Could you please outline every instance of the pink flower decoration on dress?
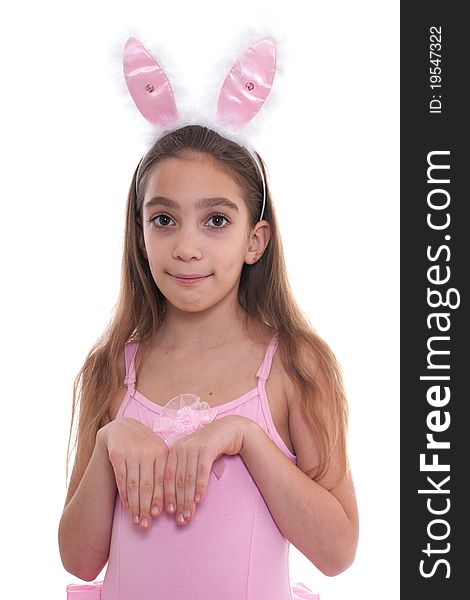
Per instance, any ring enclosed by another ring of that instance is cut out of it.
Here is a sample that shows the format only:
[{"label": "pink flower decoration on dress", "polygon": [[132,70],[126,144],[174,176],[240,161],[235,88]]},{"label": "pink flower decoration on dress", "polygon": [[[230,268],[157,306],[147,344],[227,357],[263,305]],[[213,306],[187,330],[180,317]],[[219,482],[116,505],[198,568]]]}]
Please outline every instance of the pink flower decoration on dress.
[{"label": "pink flower decoration on dress", "polygon": [[[184,437],[193,433],[214,420],[218,411],[216,407],[210,407],[207,402],[202,402],[199,397],[193,394],[183,393],[173,398],[163,407],[160,415],[155,418],[154,422],[153,431],[161,433],[167,446],[171,447],[174,442]],[[222,475],[225,468],[222,456],[213,463],[212,469],[219,479]]]},{"label": "pink flower decoration on dress", "polygon": [[162,413],[156,419],[154,431],[160,432],[163,436],[168,446],[170,446],[176,441],[194,432],[214,420],[217,413],[217,408],[212,408],[205,402],[201,402],[198,396],[191,394],[181,394],[170,400],[162,409]]},{"label": "pink flower decoration on dress", "polygon": [[202,418],[199,411],[189,406],[183,406],[177,413],[176,419],[174,419],[171,423],[173,433],[177,435],[181,434],[186,435],[193,432],[206,423],[206,419]]}]

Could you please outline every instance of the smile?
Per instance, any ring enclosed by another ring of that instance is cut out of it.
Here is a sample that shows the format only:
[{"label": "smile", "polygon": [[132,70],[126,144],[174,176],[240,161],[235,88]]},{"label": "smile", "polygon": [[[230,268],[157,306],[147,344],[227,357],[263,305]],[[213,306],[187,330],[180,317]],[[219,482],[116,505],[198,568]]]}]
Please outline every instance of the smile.
[{"label": "smile", "polygon": [[180,274],[176,275],[172,275],[173,279],[178,283],[182,284],[183,285],[189,285],[197,283],[204,280],[205,279],[206,279],[211,276],[209,275],[194,275],[188,276]]}]

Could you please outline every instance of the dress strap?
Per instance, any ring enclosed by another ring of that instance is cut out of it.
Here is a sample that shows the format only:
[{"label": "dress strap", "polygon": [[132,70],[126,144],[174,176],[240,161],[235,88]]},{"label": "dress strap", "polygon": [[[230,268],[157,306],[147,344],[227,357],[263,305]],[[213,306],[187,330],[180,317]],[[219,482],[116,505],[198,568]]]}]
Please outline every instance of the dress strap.
[{"label": "dress strap", "polygon": [[135,387],[136,378],[135,367],[135,357],[138,347],[138,342],[129,342],[125,344],[124,352],[125,354],[125,362],[126,372],[124,382],[125,385]]},{"label": "dress strap", "polygon": [[260,366],[256,375],[257,378],[265,382],[269,375],[273,358],[279,344],[277,333],[275,333],[271,339],[266,351],[264,358]]}]

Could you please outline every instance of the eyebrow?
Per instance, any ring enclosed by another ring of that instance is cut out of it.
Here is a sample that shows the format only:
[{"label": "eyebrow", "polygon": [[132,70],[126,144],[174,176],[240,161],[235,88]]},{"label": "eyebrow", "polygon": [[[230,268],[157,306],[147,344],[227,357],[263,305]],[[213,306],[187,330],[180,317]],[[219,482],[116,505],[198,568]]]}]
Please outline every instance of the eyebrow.
[{"label": "eyebrow", "polygon": [[[209,208],[209,207],[222,206],[229,208],[239,213],[238,207],[235,203],[228,199],[223,197],[204,197],[197,200],[194,204],[196,209]],[[175,201],[163,196],[156,196],[147,201],[144,206],[145,210],[158,205],[170,208],[179,209],[180,205]]]}]

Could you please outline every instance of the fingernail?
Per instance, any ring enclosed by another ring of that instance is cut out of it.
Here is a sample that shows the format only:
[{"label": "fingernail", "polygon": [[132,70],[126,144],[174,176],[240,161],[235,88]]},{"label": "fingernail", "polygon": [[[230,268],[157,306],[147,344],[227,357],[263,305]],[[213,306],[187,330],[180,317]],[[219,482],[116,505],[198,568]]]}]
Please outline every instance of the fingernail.
[{"label": "fingernail", "polygon": [[160,514],[160,511],[158,507],[156,506],[154,506],[151,510],[151,512],[152,516],[156,517],[157,516]]},{"label": "fingernail", "polygon": [[185,510],[183,514],[185,518],[189,518],[191,515],[191,514],[190,510]]},{"label": "fingernail", "polygon": [[144,527],[148,527],[149,523],[147,519],[147,518],[144,517],[141,522],[141,525]]},{"label": "fingernail", "polygon": [[168,512],[173,513],[175,510],[175,505],[171,503],[167,506],[167,508]]},{"label": "fingernail", "polygon": [[200,502],[201,498],[200,494],[196,494],[195,499],[196,502]]},{"label": "fingernail", "polygon": [[179,514],[177,518],[178,522],[182,523],[184,522],[184,518],[182,514]]},{"label": "fingernail", "polygon": [[137,515],[135,515],[133,519],[134,523],[138,524],[139,522],[139,516]]}]

